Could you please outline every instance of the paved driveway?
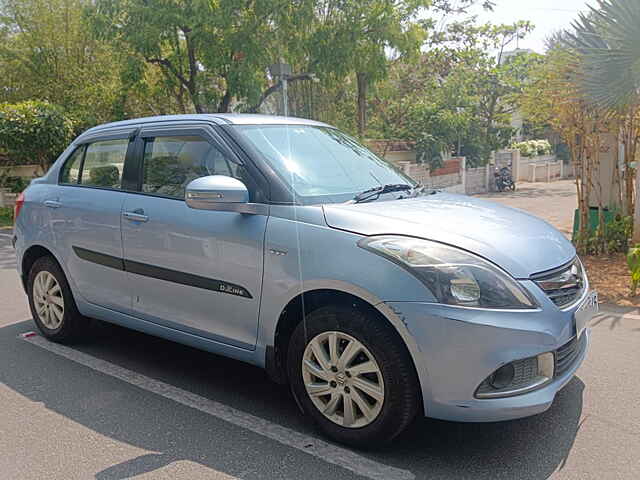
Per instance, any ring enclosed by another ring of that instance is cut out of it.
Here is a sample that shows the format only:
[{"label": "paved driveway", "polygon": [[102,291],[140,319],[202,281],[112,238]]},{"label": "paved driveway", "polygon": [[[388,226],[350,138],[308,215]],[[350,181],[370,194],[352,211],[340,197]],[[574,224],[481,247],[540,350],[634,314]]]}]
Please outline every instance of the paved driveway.
[{"label": "paved driveway", "polygon": [[546,220],[568,236],[572,234],[574,212],[577,207],[576,187],[573,180],[562,180],[549,183],[518,183],[516,192],[499,192],[477,195],[478,197],[483,198],[527,211]]},{"label": "paved driveway", "polygon": [[385,479],[605,479],[640,479],[640,380],[640,317],[606,314],[592,321],[593,341],[591,352],[575,378],[559,393],[550,411],[527,419],[491,424],[465,424],[423,419],[416,421],[411,430],[382,452],[359,452],[321,442],[297,409],[287,390],[270,383],[261,369],[120,328],[99,325],[83,344],[61,348],[38,337],[26,340],[19,335],[33,329],[27,303],[14,268],[15,262],[8,238],[0,235],[0,452],[0,478],[5,479],[224,479]]}]

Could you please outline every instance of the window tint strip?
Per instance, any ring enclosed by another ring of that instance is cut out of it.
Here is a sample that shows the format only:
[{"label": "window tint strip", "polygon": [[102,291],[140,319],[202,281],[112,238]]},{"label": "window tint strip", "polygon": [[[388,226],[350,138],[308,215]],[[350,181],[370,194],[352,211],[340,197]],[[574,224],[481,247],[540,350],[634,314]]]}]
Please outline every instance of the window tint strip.
[{"label": "window tint strip", "polygon": [[187,273],[124,259],[101,253],[75,246],[72,247],[78,257],[89,262],[139,275],[184,285],[247,298],[253,298],[251,294],[244,287],[231,283]]}]

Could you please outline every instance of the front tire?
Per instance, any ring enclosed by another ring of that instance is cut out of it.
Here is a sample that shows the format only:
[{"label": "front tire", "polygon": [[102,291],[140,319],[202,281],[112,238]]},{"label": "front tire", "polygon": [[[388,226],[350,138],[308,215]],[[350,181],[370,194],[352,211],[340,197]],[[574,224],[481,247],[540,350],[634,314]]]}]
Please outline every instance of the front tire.
[{"label": "front tire", "polygon": [[332,306],[318,309],[309,314],[296,328],[289,344],[288,361],[289,377],[294,394],[305,411],[325,435],[341,443],[363,448],[377,448],[389,442],[406,429],[419,411],[420,397],[418,380],[406,347],[395,330],[378,316],[348,306]]},{"label": "front tire", "polygon": [[78,311],[70,288],[65,276],[59,264],[49,255],[36,260],[29,271],[28,280],[28,294],[30,310],[38,330],[47,338],[55,342],[64,343],[75,341],[84,332],[88,322]]}]

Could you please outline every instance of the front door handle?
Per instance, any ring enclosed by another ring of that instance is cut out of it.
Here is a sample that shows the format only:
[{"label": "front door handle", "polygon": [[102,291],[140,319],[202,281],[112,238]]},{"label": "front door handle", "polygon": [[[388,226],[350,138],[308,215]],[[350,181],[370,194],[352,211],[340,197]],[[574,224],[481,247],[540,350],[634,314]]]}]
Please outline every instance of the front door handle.
[{"label": "front door handle", "polygon": [[147,222],[150,218],[146,215],[144,215],[144,211],[140,209],[138,209],[134,211],[124,211],[122,215],[126,219],[131,221],[142,222]]},{"label": "front door handle", "polygon": [[48,200],[44,201],[44,203],[45,206],[51,208],[58,208],[62,206],[62,205],[59,201],[55,200]]}]

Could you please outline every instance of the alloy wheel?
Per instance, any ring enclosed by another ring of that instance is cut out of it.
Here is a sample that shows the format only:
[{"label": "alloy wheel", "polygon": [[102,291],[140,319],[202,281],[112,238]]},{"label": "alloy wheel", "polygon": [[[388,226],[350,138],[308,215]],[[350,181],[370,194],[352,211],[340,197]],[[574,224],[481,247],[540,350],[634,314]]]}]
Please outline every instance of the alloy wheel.
[{"label": "alloy wheel", "polygon": [[64,315],[64,300],[60,285],[54,276],[50,273],[46,271],[41,271],[35,276],[33,287],[33,300],[38,317],[44,326],[52,330],[58,329],[62,323]]},{"label": "alloy wheel", "polygon": [[373,355],[361,342],[346,333],[334,331],[320,333],[308,343],[305,349],[302,362],[302,376],[307,393],[315,406],[326,418],[339,425],[350,428],[359,428],[370,424],[378,417],[383,405],[385,393],[382,372]]}]

